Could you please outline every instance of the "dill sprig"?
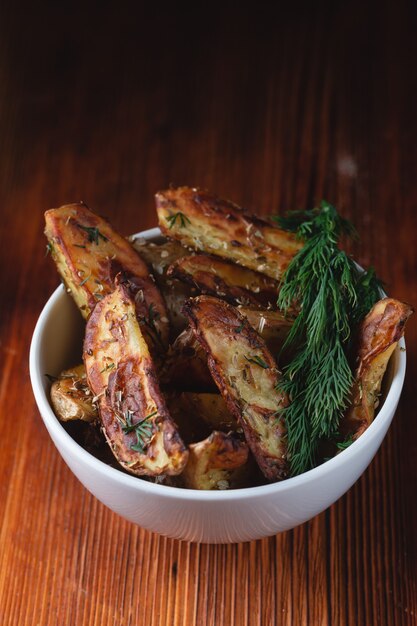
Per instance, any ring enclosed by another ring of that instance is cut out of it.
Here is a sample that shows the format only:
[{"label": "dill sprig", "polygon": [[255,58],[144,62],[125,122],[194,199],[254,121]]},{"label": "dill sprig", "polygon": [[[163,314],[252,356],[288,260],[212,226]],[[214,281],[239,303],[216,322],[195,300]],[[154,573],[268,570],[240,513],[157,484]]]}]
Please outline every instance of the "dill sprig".
[{"label": "dill sprig", "polygon": [[158,413],[156,409],[137,423],[133,424],[132,421],[133,412],[128,409],[124,415],[125,424],[122,427],[122,431],[126,434],[134,432],[136,436],[136,442],[130,446],[131,449],[140,453],[144,453],[150,441],[153,429],[152,424],[148,421]]},{"label": "dill sprig", "polygon": [[384,287],[384,283],[377,277],[374,267],[370,267],[367,271],[363,272],[357,271],[357,283],[358,301],[357,306],[352,313],[352,319],[354,323],[361,321],[370,310],[377,300],[376,295],[382,296]]},{"label": "dill sprig", "polygon": [[353,442],[354,441],[353,436],[349,436],[344,440],[337,443],[336,444],[337,448],[342,451],[348,448]]},{"label": "dill sprig", "polygon": [[187,223],[191,224],[190,220],[184,213],[180,212],[176,212],[176,213],[170,215],[166,217],[167,222],[169,222],[169,229],[172,229],[175,224],[179,221],[179,226],[182,228],[187,226]]},{"label": "dill sprig", "polygon": [[263,369],[269,369],[269,365],[260,357],[257,355],[252,356],[254,357],[247,357],[245,354],[245,359],[250,363],[254,364],[262,368]]},{"label": "dill sprig", "polygon": [[98,245],[99,243],[100,238],[104,241],[108,241],[108,238],[100,232],[100,230],[96,227],[90,227],[79,224],[78,223],[78,227],[82,230],[86,232],[88,236],[88,242],[91,243]]},{"label": "dill sprig", "polygon": [[289,347],[295,356],[284,369],[284,375],[278,386],[279,390],[288,393],[290,405],[284,409],[287,428],[288,450],[292,475],[299,474],[314,466],[317,447],[321,438],[332,438],[337,431],[340,418],[347,405],[348,395],[353,382],[353,375],[347,357],[347,347],[353,329],[363,314],[364,305],[369,309],[381,297],[373,271],[361,275],[353,261],[338,246],[339,237],[344,234],[355,237],[355,231],[350,222],[342,218],[331,204],[323,201],[319,209],[303,212],[290,213],[284,218],[277,218],[280,226],[294,232],[305,242],[303,247],[292,260],[283,277],[277,304],[285,313],[297,302],[300,309],[283,348],[284,353]]}]

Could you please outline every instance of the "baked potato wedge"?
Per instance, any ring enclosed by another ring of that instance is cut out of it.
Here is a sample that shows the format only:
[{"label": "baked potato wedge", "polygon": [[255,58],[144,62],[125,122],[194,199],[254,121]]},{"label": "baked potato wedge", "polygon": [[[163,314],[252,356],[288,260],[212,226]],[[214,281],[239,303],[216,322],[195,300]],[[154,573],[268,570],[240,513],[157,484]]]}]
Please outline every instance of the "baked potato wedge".
[{"label": "baked potato wedge", "polygon": [[282,480],[288,476],[288,470],[286,440],[286,429],[282,413],[288,402],[286,396],[276,390],[280,375],[275,361],[263,340],[236,308],[219,299],[208,296],[201,296],[187,301],[184,311],[197,338],[207,355],[208,367],[230,411],[242,427],[247,442],[263,474],[271,481]]},{"label": "baked potato wedge", "polygon": [[73,297],[83,316],[87,319],[97,304],[105,296],[113,291],[115,276],[121,272],[135,297],[135,304],[138,319],[146,339],[154,355],[165,351],[168,344],[169,332],[169,323],[164,301],[146,264],[135,251],[127,240],[113,230],[108,222],[95,214],[83,203],[66,205],[45,212],[45,230],[50,251],[68,291]]},{"label": "baked potato wedge", "polygon": [[126,470],[137,475],[157,476],[162,474],[175,475],[181,473],[187,461],[188,452],[169,413],[159,387],[155,368],[136,316],[135,303],[128,288],[117,280],[115,290],[98,303],[87,322],[84,350],[84,360],[88,382],[98,404],[103,431],[115,457]]},{"label": "baked potato wedge", "polygon": [[247,444],[240,439],[233,433],[226,434],[215,430],[209,437],[198,443],[190,444],[188,462],[181,476],[184,487],[201,490],[221,490],[245,486],[248,478],[248,471],[247,467],[249,450]]},{"label": "baked potato wedge", "polygon": [[167,276],[175,278],[194,286],[204,294],[213,295],[236,305],[255,306],[275,308],[279,286],[278,282],[266,276],[215,256],[204,254],[193,254],[195,255],[184,256],[169,266]]},{"label": "baked potato wedge", "polygon": [[[161,379],[164,385],[177,388],[182,391],[194,392],[214,391],[216,387],[207,365],[207,355],[197,340],[192,329],[186,328],[177,338],[169,349],[161,374]],[[264,340],[272,354],[278,354],[281,349],[293,322],[292,318],[286,318],[281,312],[264,309],[253,309],[246,307],[238,307],[239,312],[246,317],[253,328]]]},{"label": "baked potato wedge", "polygon": [[231,260],[245,267],[279,280],[293,257],[302,245],[293,234],[280,229],[263,219],[253,216],[230,201],[221,199],[208,192],[197,188],[179,187],[161,191],[156,194],[156,205],[160,229],[165,235],[178,241],[185,246]]},{"label": "baked potato wedge", "polygon": [[355,380],[352,390],[349,407],[342,418],[339,427],[340,433],[345,437],[350,437],[355,440],[366,430],[373,420],[378,403],[381,390],[382,380],[390,358],[404,332],[406,322],[413,312],[413,308],[409,305],[391,298],[384,298],[375,304],[360,326],[358,340],[358,364],[355,374]]},{"label": "baked potato wedge", "polygon": [[93,397],[87,382],[84,364],[79,365],[62,372],[57,380],[52,383],[50,395],[52,404],[59,421],[65,422],[77,420],[81,420],[87,422],[95,422],[98,418],[97,408],[92,401]]}]

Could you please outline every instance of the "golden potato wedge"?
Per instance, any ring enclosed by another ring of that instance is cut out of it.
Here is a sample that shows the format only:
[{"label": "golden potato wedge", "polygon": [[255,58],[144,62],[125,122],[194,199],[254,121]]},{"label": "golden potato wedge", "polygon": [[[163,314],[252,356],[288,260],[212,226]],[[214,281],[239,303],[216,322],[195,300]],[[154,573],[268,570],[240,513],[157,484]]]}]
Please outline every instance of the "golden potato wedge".
[{"label": "golden potato wedge", "polygon": [[182,245],[231,260],[245,267],[279,280],[296,252],[301,249],[302,245],[293,234],[275,227],[265,220],[251,215],[230,201],[221,199],[206,191],[197,188],[181,187],[158,192],[156,196],[156,205],[160,228],[165,235],[179,241]]},{"label": "golden potato wedge", "polygon": [[157,476],[162,474],[175,475],[182,471],[187,461],[188,452],[168,411],[159,387],[154,364],[136,318],[135,304],[128,289],[116,279],[116,286],[114,291],[97,304],[87,323],[84,345],[84,361],[89,384],[98,401],[100,418],[105,436],[116,458],[125,469],[137,475]]},{"label": "golden potato wedge", "polygon": [[267,479],[274,481],[286,478],[288,474],[286,439],[286,429],[282,412],[288,401],[285,395],[276,390],[280,374],[275,361],[265,343],[236,308],[219,299],[208,296],[201,296],[187,301],[184,309],[197,338],[207,354],[209,369],[230,411],[242,427],[249,446],[260,468]]},{"label": "golden potato wedge", "polygon": [[278,282],[266,276],[215,256],[204,254],[196,254],[183,257],[170,265],[167,271],[167,275],[188,283],[194,286],[204,294],[213,295],[236,305],[267,307],[276,308],[276,304],[279,286]]},{"label": "golden potato wedge", "polygon": [[95,422],[98,418],[98,414],[96,406],[92,402],[93,396],[87,382],[84,364],[79,365],[62,372],[57,380],[53,382],[50,393],[51,401],[57,416],[60,420],[64,422],[76,420],[81,420],[87,422]]},{"label": "golden potato wedge", "polygon": [[46,211],[45,216],[46,226],[45,230],[52,256],[69,293],[71,293],[83,316],[87,319],[96,305],[107,294],[113,291],[115,275],[122,272],[135,297],[137,316],[147,341],[154,355],[166,350],[169,334],[169,323],[166,308],[162,297],[145,263],[133,249],[129,242],[112,229],[109,223],[89,210],[85,203],[67,205]]},{"label": "golden potato wedge", "polygon": [[182,481],[184,486],[191,489],[208,490],[221,490],[245,486],[248,476],[247,466],[249,447],[233,433],[226,434],[222,432],[214,431],[206,440],[189,445],[189,457],[188,462],[181,476]]},{"label": "golden potato wedge", "polygon": [[[177,338],[169,349],[161,374],[161,379],[165,385],[176,388],[182,391],[210,392],[216,389],[207,365],[207,355],[196,339],[193,330],[187,327]],[[272,354],[278,354],[281,349],[293,322],[291,318],[285,318],[281,312],[264,309],[253,309],[246,307],[238,307],[239,312],[246,317],[253,328],[264,340]]]},{"label": "golden potato wedge", "polygon": [[[193,330],[187,327],[177,338],[169,349],[161,374],[161,379],[164,384],[170,387],[174,387],[182,391],[194,391],[199,392],[212,391],[216,388],[207,365],[207,355],[196,339]],[[239,311],[246,317],[251,325],[265,341],[270,351],[274,354],[279,352],[293,323],[291,318],[286,318],[278,311],[271,311],[264,309],[257,310],[246,307],[239,307]]]},{"label": "golden potato wedge", "polygon": [[359,330],[358,364],[355,375],[355,382],[352,390],[350,406],[342,418],[339,426],[340,434],[357,439],[373,421],[378,404],[382,381],[389,360],[404,332],[405,325],[413,310],[412,306],[390,298],[385,298],[375,304],[363,321]]}]

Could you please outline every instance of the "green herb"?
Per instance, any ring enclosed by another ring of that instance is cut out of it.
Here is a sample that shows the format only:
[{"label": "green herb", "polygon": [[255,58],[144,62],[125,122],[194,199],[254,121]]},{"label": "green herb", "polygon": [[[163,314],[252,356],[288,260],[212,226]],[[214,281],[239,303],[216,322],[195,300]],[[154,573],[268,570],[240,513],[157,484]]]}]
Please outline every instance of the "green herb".
[{"label": "green herb", "polygon": [[257,355],[254,356],[249,358],[245,356],[245,359],[249,362],[254,364],[264,369],[269,369],[269,365],[260,357]]},{"label": "green herb", "polygon": [[343,233],[354,237],[355,231],[351,223],[340,217],[333,206],[323,201],[320,208],[302,213],[298,212],[278,219],[279,225],[295,232],[297,236],[305,241],[304,247],[294,256],[283,277],[277,304],[286,314],[296,301],[300,308],[283,348],[284,353],[289,347],[295,356],[284,370],[284,375],[277,388],[288,394],[291,403],[284,410],[287,429],[288,452],[293,476],[314,467],[316,449],[321,438],[331,438],[337,430],[340,418],[347,405],[348,396],[353,380],[353,376],[346,354],[351,333],[362,312],[362,304],[366,293],[366,306],[370,308],[381,297],[372,276],[368,273],[368,281],[362,278],[354,263],[338,246],[338,240]]},{"label": "green herb", "polygon": [[344,450],[348,448],[353,442],[353,436],[349,436],[346,440],[343,441],[336,444],[336,445],[339,450]]},{"label": "green herb", "polygon": [[312,235],[316,228],[317,223],[316,220],[322,214],[323,210],[330,207],[335,213],[337,224],[336,223],[335,233],[338,238],[341,234],[345,234],[357,240],[357,232],[352,223],[348,220],[340,216],[332,205],[323,200],[319,208],[304,211],[300,210],[290,211],[284,216],[273,216],[272,220],[275,220],[282,229],[296,233],[298,238],[305,239]]},{"label": "green herb", "polygon": [[49,242],[46,244],[46,248],[45,257],[46,257],[50,254],[52,254],[53,250],[53,246],[51,242]]},{"label": "green herb", "polygon": [[181,228],[187,226],[187,223],[191,225],[191,222],[188,217],[181,212],[177,212],[177,213],[170,215],[166,217],[167,222],[169,222],[169,229],[173,229],[172,228],[176,223],[178,219]]},{"label": "green herb", "polygon": [[101,233],[97,227],[92,227],[84,226],[78,223],[78,227],[83,230],[88,234],[88,241],[97,245],[99,244],[100,237],[103,241],[108,241],[108,238]]},{"label": "green herb", "polygon": [[136,451],[142,454],[145,450],[150,441],[150,438],[152,434],[153,426],[148,421],[158,413],[157,410],[154,411],[137,423],[133,425],[132,420],[133,412],[128,409],[124,415],[125,425],[122,425],[122,431],[126,434],[133,432],[135,432],[137,439],[136,443],[135,443],[130,446],[132,450]]},{"label": "green herb", "polygon": [[77,244],[73,244],[75,248],[76,247],[79,248],[86,249],[86,246],[85,245]]},{"label": "green herb", "polygon": [[239,326],[235,328],[235,332],[238,334],[240,334],[244,328],[245,327],[245,323],[243,320],[242,322]]},{"label": "green herb", "polygon": [[356,288],[358,293],[358,300],[356,308],[352,313],[353,322],[356,323],[362,320],[370,310],[377,300],[382,297],[384,284],[377,276],[374,268],[370,267],[367,271],[363,272],[357,271],[357,284]]},{"label": "green herb", "polygon": [[100,374],[108,371],[113,369],[115,366],[114,362],[109,364],[107,364],[100,372]]},{"label": "green herb", "polygon": [[79,286],[83,286],[89,279],[90,277],[91,279],[91,272],[90,275],[89,275],[85,278],[79,283]]}]

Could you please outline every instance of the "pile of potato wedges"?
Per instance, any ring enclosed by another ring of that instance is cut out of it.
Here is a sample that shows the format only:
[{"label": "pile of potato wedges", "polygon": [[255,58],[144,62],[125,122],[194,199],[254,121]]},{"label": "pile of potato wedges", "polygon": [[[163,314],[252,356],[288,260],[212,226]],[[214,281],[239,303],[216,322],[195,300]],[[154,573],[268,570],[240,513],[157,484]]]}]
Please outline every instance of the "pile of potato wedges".
[{"label": "pile of potato wedges", "polygon": [[[276,360],[297,312],[297,302],[286,316],[276,306],[281,276],[303,244],[291,233],[199,188],[179,187],[156,193],[156,209],[162,236],[154,241],[124,238],[83,203],[62,206],[45,212],[48,247],[66,288],[75,301],[86,322],[82,364],[73,364],[52,383],[51,400],[57,416],[63,422],[83,422],[99,441],[105,439],[118,465],[129,473],[167,485],[195,489],[220,490],[246,487],[287,479],[290,475],[286,441],[285,408],[290,400],[277,389],[283,364]],[[412,307],[390,298],[384,298],[372,309],[360,325],[354,383],[350,405],[339,425],[342,435],[357,438],[373,420],[387,363],[404,331]]]}]

